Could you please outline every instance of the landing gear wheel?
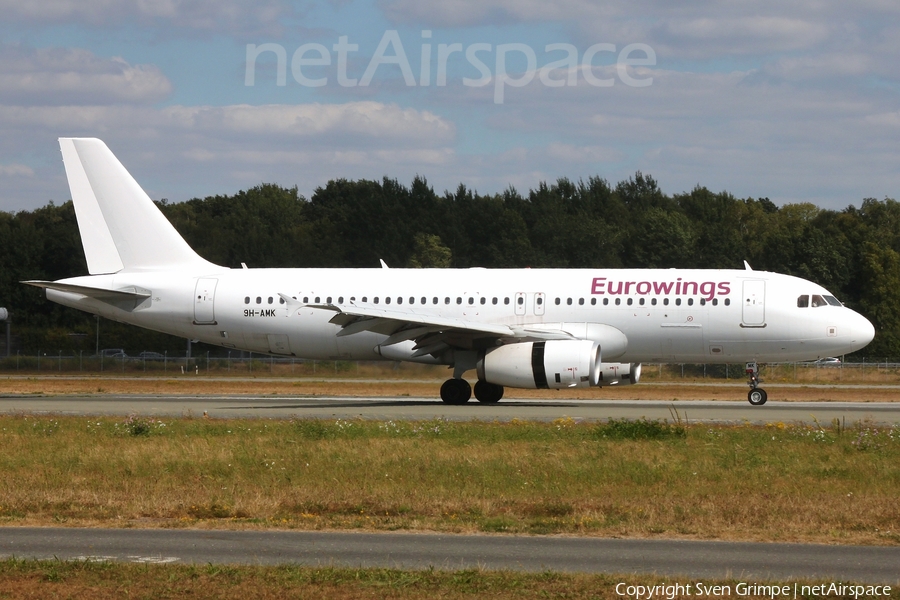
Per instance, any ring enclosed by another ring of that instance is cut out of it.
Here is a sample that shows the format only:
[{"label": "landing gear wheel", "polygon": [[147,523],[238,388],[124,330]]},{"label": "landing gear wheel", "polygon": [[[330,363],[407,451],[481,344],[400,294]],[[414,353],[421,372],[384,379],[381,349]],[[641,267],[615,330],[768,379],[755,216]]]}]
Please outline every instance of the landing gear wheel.
[{"label": "landing gear wheel", "polygon": [[449,379],[442,385],[440,393],[442,401],[447,404],[454,405],[461,405],[467,403],[471,396],[472,390],[468,382],[462,379]]},{"label": "landing gear wheel", "polygon": [[748,400],[750,404],[756,406],[760,406],[765,404],[767,400],[767,395],[766,391],[760,388],[753,388],[748,393]]},{"label": "landing gear wheel", "polygon": [[482,403],[490,404],[499,402],[503,395],[504,389],[502,386],[479,380],[474,387],[474,394],[477,400]]}]

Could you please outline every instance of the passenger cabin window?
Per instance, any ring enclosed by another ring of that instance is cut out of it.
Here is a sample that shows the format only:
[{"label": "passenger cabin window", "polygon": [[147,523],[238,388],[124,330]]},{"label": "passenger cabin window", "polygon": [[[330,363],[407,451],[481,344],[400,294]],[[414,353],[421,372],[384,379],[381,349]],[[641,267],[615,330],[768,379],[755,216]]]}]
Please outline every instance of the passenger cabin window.
[{"label": "passenger cabin window", "polygon": [[482,305],[486,304],[486,297],[481,297],[480,302]]},{"label": "passenger cabin window", "polygon": [[469,305],[473,305],[475,300],[474,297],[469,297],[468,299],[468,303]]},{"label": "passenger cabin window", "polygon": [[555,304],[558,305],[560,305],[561,301],[560,297],[555,299]]},{"label": "passenger cabin window", "polygon": [[245,297],[245,301],[244,299],[245,304],[250,304],[250,297]]},{"label": "passenger cabin window", "polygon": [[798,297],[797,303],[797,307],[801,308],[805,308],[809,307],[809,295],[802,295]]},{"label": "passenger cabin window", "polygon": [[507,297],[505,298],[504,299],[504,305],[508,305],[510,303],[510,299]]},{"label": "passenger cabin window", "polygon": [[517,304],[521,306],[522,305],[524,304],[524,298],[520,296],[517,300]]},{"label": "passenger cabin window", "polygon": [[262,299],[261,297],[257,297],[256,300],[256,304],[260,304],[262,303]]}]

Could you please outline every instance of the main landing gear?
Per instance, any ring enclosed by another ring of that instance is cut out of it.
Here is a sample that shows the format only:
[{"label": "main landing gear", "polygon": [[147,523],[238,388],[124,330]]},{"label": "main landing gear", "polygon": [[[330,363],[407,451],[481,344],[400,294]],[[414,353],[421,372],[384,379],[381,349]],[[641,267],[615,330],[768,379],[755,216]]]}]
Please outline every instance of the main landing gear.
[{"label": "main landing gear", "polygon": [[748,384],[751,388],[748,394],[748,400],[751,405],[758,406],[764,405],[767,400],[767,395],[766,391],[758,387],[760,382],[758,375],[759,373],[758,365],[756,362],[746,363],[745,373],[749,376],[749,380]]},{"label": "main landing gear", "polygon": [[[441,398],[444,403],[454,405],[461,405],[467,403],[472,395],[472,388],[466,380],[459,378],[450,378],[441,387]],[[485,381],[477,381],[474,387],[474,394],[477,400],[482,403],[491,404],[498,402],[502,398],[504,390],[503,386],[489,383]]]}]

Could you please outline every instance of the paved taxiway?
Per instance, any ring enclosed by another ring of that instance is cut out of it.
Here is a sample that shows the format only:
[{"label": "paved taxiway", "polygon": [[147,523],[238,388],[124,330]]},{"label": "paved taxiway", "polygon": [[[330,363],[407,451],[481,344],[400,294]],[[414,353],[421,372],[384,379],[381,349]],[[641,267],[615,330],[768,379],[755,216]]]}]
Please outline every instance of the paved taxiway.
[{"label": "paved taxiway", "polygon": [[749,582],[798,578],[890,584],[900,584],[900,548],[659,540],[632,540],[562,537],[323,532],[131,529],[7,528],[0,530],[0,556],[161,563],[230,564],[295,564],[318,566],[382,567],[416,569],[431,567],[446,569],[475,568],[598,573],[677,575],[693,578],[734,578]]},{"label": "paved taxiway", "polygon": [[832,402],[784,402],[772,401],[761,407],[754,407],[743,401],[656,401],[519,399],[502,401],[494,405],[484,405],[474,401],[462,406],[448,406],[433,398],[341,397],[109,395],[105,396],[23,396],[0,397],[0,413],[95,415],[139,415],[160,417],[201,416],[205,413],[212,418],[286,418],[428,420],[438,418],[454,420],[509,420],[514,419],[551,420],[563,417],[587,420],[622,418],[672,419],[675,415],[690,422],[762,423],[792,422],[829,424],[838,418],[848,425],[861,421],[889,424],[900,424],[900,403]]}]

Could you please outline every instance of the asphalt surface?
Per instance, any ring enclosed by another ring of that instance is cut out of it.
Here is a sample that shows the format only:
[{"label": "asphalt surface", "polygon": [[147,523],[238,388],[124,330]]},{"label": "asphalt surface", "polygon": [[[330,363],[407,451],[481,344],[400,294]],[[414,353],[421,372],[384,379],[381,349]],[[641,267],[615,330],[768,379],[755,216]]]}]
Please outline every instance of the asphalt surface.
[{"label": "asphalt surface", "polygon": [[900,585],[900,548],[659,540],[635,540],[559,537],[379,533],[130,529],[0,528],[0,557],[165,563],[270,565],[279,564],[326,566],[463,569],[474,568],[595,573],[676,575],[697,578],[733,578],[749,582],[769,580],[810,579]]},{"label": "asphalt surface", "polygon": [[48,396],[0,396],[0,413],[95,415],[191,416],[198,417],[205,414],[211,418],[357,418],[391,420],[428,420],[432,419],[504,421],[514,419],[551,420],[563,417],[587,420],[615,418],[685,419],[690,422],[757,423],[786,422],[830,424],[835,418],[849,425],[862,420],[882,424],[900,424],[900,403],[834,402],[785,402],[771,401],[761,407],[754,407],[745,401],[672,401],[572,400],[558,401],[547,399],[501,401],[494,405],[484,405],[474,401],[462,406],[448,406],[433,398],[346,397],[204,396],[115,395],[101,396]]}]

